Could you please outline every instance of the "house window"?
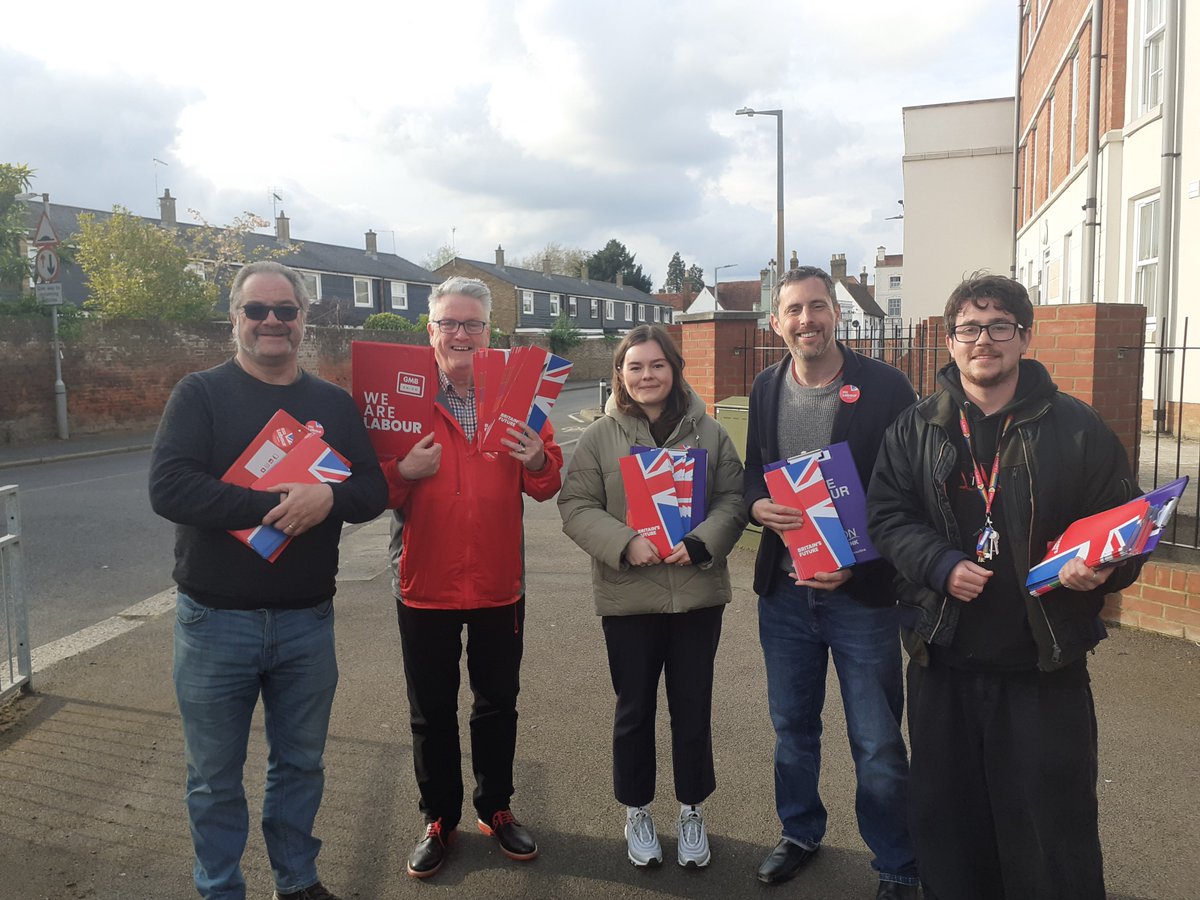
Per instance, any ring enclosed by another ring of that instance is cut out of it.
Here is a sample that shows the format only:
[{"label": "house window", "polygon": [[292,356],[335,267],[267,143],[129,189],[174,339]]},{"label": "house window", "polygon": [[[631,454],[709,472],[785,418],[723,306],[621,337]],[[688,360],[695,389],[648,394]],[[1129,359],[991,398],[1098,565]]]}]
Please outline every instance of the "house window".
[{"label": "house window", "polygon": [[558,294],[550,294],[550,313],[552,317],[558,317],[561,312],[561,296]]},{"label": "house window", "polygon": [[632,302],[624,302],[624,317],[626,322],[631,322],[633,319],[633,306]]},{"label": "house window", "polygon": [[670,324],[672,319],[672,314],[671,310],[664,308],[663,311],[663,324]]},{"label": "house window", "polygon": [[897,275],[889,276],[889,289],[899,289],[901,286],[901,276]]},{"label": "house window", "polygon": [[1048,132],[1048,157],[1046,171],[1047,197],[1053,188],[1053,172],[1055,149],[1055,98],[1051,95],[1049,103],[1048,115],[1049,119]]},{"label": "house window", "polygon": [[645,304],[638,304],[638,322],[647,322],[646,308]]},{"label": "house window", "polygon": [[898,297],[891,298],[888,298],[888,317],[900,317],[902,314],[902,300]]},{"label": "house window", "polygon": [[1037,207],[1036,187],[1037,183],[1037,131],[1035,128],[1030,134],[1029,144],[1030,162],[1031,173],[1029,183],[1030,216]]},{"label": "house window", "polygon": [[661,307],[655,306],[654,309],[654,320],[657,324],[661,322],[661,315],[662,311]]},{"label": "house window", "polygon": [[1164,60],[1165,0],[1144,0],[1142,23],[1141,112],[1144,113],[1159,105],[1162,99]]},{"label": "house window", "polygon": [[532,315],[534,312],[534,295],[532,291],[522,291],[522,312],[526,315]]},{"label": "house window", "polygon": [[391,297],[391,307],[395,310],[408,310],[407,283],[395,281],[390,281]]},{"label": "house window", "polygon": [[610,320],[615,320],[615,305],[613,300],[605,300],[605,319]]},{"label": "house window", "polygon": [[593,319],[599,319],[599,300],[593,297],[590,301],[590,317]]},{"label": "house window", "polygon": [[354,278],[354,293],[355,307],[372,308],[371,285],[369,279],[361,278]]},{"label": "house window", "polygon": [[577,318],[578,315],[577,298],[571,297],[569,300],[569,311],[571,319]]},{"label": "house window", "polygon": [[315,302],[321,300],[321,280],[318,273],[303,271],[298,271],[311,301]]},{"label": "house window", "polygon": [[1155,197],[1136,204],[1134,216],[1135,233],[1134,237],[1135,257],[1134,283],[1133,300],[1149,309],[1153,308],[1157,291],[1157,269],[1159,250],[1159,198]]}]

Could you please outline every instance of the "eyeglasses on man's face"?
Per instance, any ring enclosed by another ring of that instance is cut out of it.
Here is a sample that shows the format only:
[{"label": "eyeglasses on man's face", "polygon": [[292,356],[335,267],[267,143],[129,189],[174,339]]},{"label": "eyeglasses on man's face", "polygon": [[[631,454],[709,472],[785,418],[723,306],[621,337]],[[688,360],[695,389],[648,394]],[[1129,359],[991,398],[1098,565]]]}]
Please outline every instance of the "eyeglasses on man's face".
[{"label": "eyeglasses on man's face", "polygon": [[964,343],[975,343],[978,339],[985,330],[992,342],[1006,342],[1012,340],[1019,331],[1024,331],[1025,327],[1016,323],[1003,321],[991,323],[986,325],[970,324],[959,325],[951,328],[951,334],[956,341]]},{"label": "eyeglasses on man's face", "polygon": [[455,334],[461,327],[468,335],[477,335],[483,333],[488,323],[480,320],[459,320],[451,318],[443,318],[438,320],[432,320],[432,324],[436,325],[439,331],[446,334]]},{"label": "eyeglasses on man's face", "polygon": [[248,303],[239,308],[247,319],[254,321],[265,321],[270,313],[274,313],[277,320],[281,322],[290,322],[295,320],[301,311],[300,307],[288,305],[275,306],[257,303]]}]

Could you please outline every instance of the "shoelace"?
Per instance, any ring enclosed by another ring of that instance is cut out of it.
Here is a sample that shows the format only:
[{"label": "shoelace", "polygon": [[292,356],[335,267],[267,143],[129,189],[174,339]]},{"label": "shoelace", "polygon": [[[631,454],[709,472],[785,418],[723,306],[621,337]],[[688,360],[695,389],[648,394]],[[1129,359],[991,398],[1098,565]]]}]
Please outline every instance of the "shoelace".
[{"label": "shoelace", "polygon": [[506,825],[516,823],[515,817],[510,810],[500,810],[493,815],[492,820],[492,826],[494,830]]},{"label": "shoelace", "polygon": [[636,838],[641,842],[649,844],[654,841],[655,836],[650,815],[644,809],[640,809],[631,817],[631,824],[632,830]]},{"label": "shoelace", "polygon": [[702,815],[694,809],[683,814],[680,819],[681,840],[688,845],[699,845],[703,826]]},{"label": "shoelace", "polygon": [[435,837],[442,841],[442,821],[440,818],[427,824],[426,833],[426,838]]}]

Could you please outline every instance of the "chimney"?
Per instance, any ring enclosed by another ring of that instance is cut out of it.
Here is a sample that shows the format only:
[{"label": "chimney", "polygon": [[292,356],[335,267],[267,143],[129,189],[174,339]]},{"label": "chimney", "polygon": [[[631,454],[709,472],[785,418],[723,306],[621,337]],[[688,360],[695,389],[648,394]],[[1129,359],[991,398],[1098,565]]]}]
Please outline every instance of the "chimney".
[{"label": "chimney", "polygon": [[832,254],[831,263],[830,275],[835,282],[846,279],[846,262],[844,253]]},{"label": "chimney", "polygon": [[861,271],[860,276],[860,281],[863,286],[867,286],[868,282],[868,271],[866,265],[864,264]]},{"label": "chimney", "polygon": [[797,251],[793,250],[791,256],[789,263],[789,270],[794,270],[799,268],[799,264],[798,260]]},{"label": "chimney", "polygon": [[587,264],[583,263],[581,266],[581,275],[580,277],[582,281],[586,282],[589,280]]},{"label": "chimney", "polygon": [[876,264],[880,265],[884,263],[886,258],[886,250],[885,246],[881,245],[877,249]]},{"label": "chimney", "polygon": [[376,259],[378,255],[377,244],[377,234],[372,230],[368,230],[365,234],[365,239],[366,255],[372,259]]},{"label": "chimney", "polygon": [[276,236],[278,241],[283,244],[290,244],[290,221],[286,216],[284,211],[281,209],[276,219]]},{"label": "chimney", "polygon": [[616,284],[619,288],[624,286],[624,276],[623,271],[619,271],[616,275]]},{"label": "chimney", "polygon": [[502,246],[498,245],[495,252],[495,263],[498,267],[503,268],[505,267],[505,263],[504,252]]},{"label": "chimney", "polygon": [[164,195],[159,199],[160,211],[160,223],[162,227],[174,228],[177,224],[176,211],[176,199],[170,195],[169,189],[164,188]]},{"label": "chimney", "polygon": [[551,275],[551,263],[550,254],[547,252],[543,257],[543,274],[547,276]]}]

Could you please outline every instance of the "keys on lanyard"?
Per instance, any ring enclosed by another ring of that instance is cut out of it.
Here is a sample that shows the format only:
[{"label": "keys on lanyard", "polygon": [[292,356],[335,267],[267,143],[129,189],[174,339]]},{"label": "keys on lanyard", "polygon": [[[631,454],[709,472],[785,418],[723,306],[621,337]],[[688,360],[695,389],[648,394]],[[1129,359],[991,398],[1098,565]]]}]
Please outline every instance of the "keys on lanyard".
[{"label": "keys on lanyard", "polygon": [[965,413],[960,409],[959,414],[960,426],[972,465],[975,483],[985,505],[985,522],[978,534],[976,550],[977,562],[981,563],[992,560],[999,552],[1000,537],[995,527],[991,514],[992,507],[997,489],[1002,441],[1013,419],[1011,414],[1006,417],[997,440],[995,455],[991,469],[990,477],[986,477],[982,468],[975,459],[970,438],[970,429]]}]

